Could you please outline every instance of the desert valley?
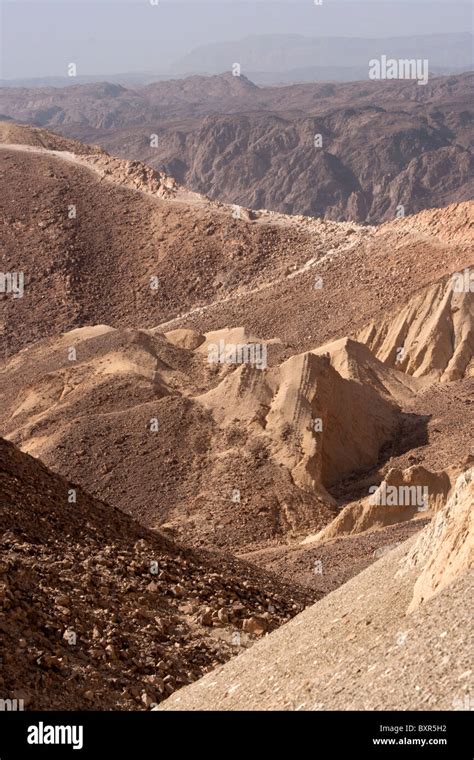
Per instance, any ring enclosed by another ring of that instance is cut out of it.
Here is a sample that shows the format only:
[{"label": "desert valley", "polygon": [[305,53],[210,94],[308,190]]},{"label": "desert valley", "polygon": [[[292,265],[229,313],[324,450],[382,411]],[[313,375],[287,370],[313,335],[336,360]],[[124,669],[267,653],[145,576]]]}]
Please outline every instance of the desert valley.
[{"label": "desert valley", "polygon": [[[244,656],[256,658],[280,641],[267,633],[308,606],[307,617],[332,604],[344,668],[358,647],[358,611],[348,614],[348,600],[364,599],[363,614],[368,616],[367,585],[382,572],[393,582],[399,608],[383,593],[392,615],[390,634],[381,610],[370,636],[381,626],[390,660],[421,659],[416,638],[397,645],[397,635],[422,613],[438,635],[449,629],[444,646],[461,633],[462,620],[438,618],[444,587],[463,595],[472,558],[472,358],[472,203],[462,202],[373,226],[240,209],[210,200],[135,161],[121,159],[46,131],[6,122],[1,125],[2,199],[7,270],[25,269],[24,298],[5,292],[2,303],[3,352],[0,412],[5,442],[2,446],[3,604],[10,614],[3,635],[32,649],[19,674],[17,657],[5,657],[5,687],[24,696],[33,707],[149,707],[264,636],[266,642]],[[356,678],[350,703],[359,709],[391,699],[378,674]],[[443,689],[442,706],[462,697],[469,682],[456,682],[468,666],[459,646],[459,662],[450,664],[450,687],[426,672]],[[393,707],[439,705],[440,693],[427,688],[393,695]],[[260,366],[248,355],[211,355],[217,346],[260,346]],[[274,701],[269,688],[268,705],[290,707],[303,685],[298,682]],[[389,486],[407,489],[407,504],[382,497]],[[461,563],[448,555],[459,541],[463,543]],[[425,545],[434,520],[438,526],[436,543]],[[94,598],[90,621],[83,611]],[[135,654],[137,634],[146,639]],[[440,541],[449,561],[440,562]],[[410,498],[424,488],[428,498]]]}]

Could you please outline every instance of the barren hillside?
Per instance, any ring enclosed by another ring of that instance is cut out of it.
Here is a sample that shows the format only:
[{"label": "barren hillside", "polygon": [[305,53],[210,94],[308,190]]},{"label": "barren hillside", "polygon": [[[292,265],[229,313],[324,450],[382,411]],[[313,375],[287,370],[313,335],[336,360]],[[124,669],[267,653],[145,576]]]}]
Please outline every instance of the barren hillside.
[{"label": "barren hillside", "polygon": [[[2,265],[5,271],[24,271],[25,298],[2,300],[4,351],[10,353],[36,339],[86,324],[143,327],[194,327],[200,332],[241,325],[262,339],[280,338],[286,358],[296,351],[309,350],[336,337],[344,337],[398,306],[426,286],[469,265],[472,260],[472,205],[465,203],[429,213],[437,222],[431,228],[425,217],[407,217],[377,228],[262,212],[250,214],[239,207],[216,204],[183,189],[167,176],[153,173],[148,167],[58,142],[56,137],[20,128],[20,136],[8,137],[10,125],[1,138],[18,142],[0,144],[2,195]],[[42,148],[37,141],[55,148]]]},{"label": "barren hillside", "polygon": [[216,554],[198,553],[183,549],[156,532],[147,531],[118,510],[91,498],[79,487],[48,471],[43,465],[0,439],[0,526],[1,532],[0,601],[4,614],[1,626],[2,688],[24,701],[28,709],[145,709],[244,648],[250,646],[257,636],[285,621],[314,599],[314,595],[281,582],[252,565]]}]

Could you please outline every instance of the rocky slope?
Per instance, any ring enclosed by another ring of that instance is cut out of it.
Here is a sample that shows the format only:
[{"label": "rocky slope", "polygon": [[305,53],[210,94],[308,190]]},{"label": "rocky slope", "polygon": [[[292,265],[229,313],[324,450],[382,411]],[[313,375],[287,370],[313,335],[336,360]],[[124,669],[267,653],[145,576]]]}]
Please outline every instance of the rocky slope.
[{"label": "rocky slope", "polygon": [[334,591],[246,653],[201,679],[198,687],[185,687],[162,704],[162,710],[408,710],[469,709],[474,683],[472,676],[473,643],[469,633],[472,604],[473,555],[474,537],[472,521],[472,470],[457,482],[451,499],[432,524],[425,527],[417,539],[411,539],[387,554],[366,570]]},{"label": "rocky slope", "polygon": [[251,565],[228,557],[185,550],[157,533],[147,531],[118,510],[93,499],[79,487],[48,471],[42,464],[0,439],[0,603],[3,613],[0,625],[1,693],[23,700],[28,709],[145,709],[226,659],[293,615],[314,599],[314,595],[282,582]]},{"label": "rocky slope", "polygon": [[[34,340],[86,324],[151,327],[162,324],[165,331],[184,327],[206,332],[226,326],[245,325],[248,331],[265,339],[280,338],[283,356],[312,349],[334,338],[356,333],[410,299],[417,291],[467,267],[472,261],[472,205],[462,204],[431,213],[432,223],[415,215],[377,228],[269,213],[250,214],[241,208],[213,203],[178,186],[167,176],[156,174],[144,165],[116,160],[102,153],[57,142],[53,135],[9,127],[2,138],[18,142],[0,144],[2,199],[2,271],[25,273],[25,298],[2,298],[3,352],[10,353]],[[453,231],[453,236],[439,237],[440,226]],[[341,275],[350,266],[350,277]]]},{"label": "rocky slope", "polygon": [[[1,319],[4,335],[4,351],[15,349],[35,338],[85,324],[114,323],[128,325],[153,326],[187,308],[211,300],[219,293],[227,294],[251,281],[257,283],[287,267],[288,247],[299,252],[295,259],[303,262],[310,254],[311,239],[307,231],[295,225],[288,229],[272,224],[251,224],[233,217],[231,207],[220,210],[193,194],[175,192],[175,183],[144,166],[111,159],[105,155],[82,156],[68,151],[43,150],[14,146],[0,146],[2,197],[2,272],[23,272],[25,280],[25,298],[3,298]],[[20,319],[24,327],[21,331],[15,328],[15,321]],[[186,275],[182,277],[184,261]]]}]

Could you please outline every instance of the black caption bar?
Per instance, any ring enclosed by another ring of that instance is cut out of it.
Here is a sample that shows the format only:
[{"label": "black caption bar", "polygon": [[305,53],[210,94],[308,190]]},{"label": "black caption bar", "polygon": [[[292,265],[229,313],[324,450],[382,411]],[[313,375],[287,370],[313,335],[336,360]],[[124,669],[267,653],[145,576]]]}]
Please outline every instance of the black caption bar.
[{"label": "black caption bar", "polygon": [[472,715],[468,712],[343,712],[225,713],[195,712],[191,713],[47,712],[8,712],[0,712],[0,760],[17,760],[24,757],[93,758],[104,752],[117,752],[119,757],[130,757],[152,748],[164,750],[170,740],[179,751],[194,751],[212,738],[220,742],[219,736],[234,736],[233,747],[241,740],[244,747],[252,746],[252,754],[257,750],[281,749],[283,740],[290,740],[293,746],[310,742],[316,754],[322,751],[360,753],[374,757],[410,756],[419,758],[438,757],[473,758],[472,741],[468,730],[472,727]]},{"label": "black caption bar", "polygon": [[296,749],[299,744],[310,743],[315,754],[342,753],[360,753],[374,757],[456,758],[472,760],[472,714],[468,712],[273,712],[259,713],[161,712],[135,713],[113,712],[0,712],[0,760],[17,760],[24,757],[90,758],[112,751],[118,757],[132,757],[152,750],[169,752],[170,742],[180,751],[187,750],[195,752],[209,743],[211,748],[232,739],[232,746],[264,751],[282,749],[282,743],[288,741]]}]

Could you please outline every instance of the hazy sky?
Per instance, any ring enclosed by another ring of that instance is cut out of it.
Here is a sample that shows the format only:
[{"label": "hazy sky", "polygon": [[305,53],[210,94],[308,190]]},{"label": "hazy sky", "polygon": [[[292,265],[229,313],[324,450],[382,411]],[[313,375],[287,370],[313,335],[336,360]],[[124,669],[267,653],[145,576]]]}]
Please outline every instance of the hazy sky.
[{"label": "hazy sky", "polygon": [[394,2],[349,0],[323,0],[322,6],[315,6],[314,0],[219,0],[215,3],[198,0],[159,0],[158,5],[152,5],[153,0],[60,0],[52,1],[0,0],[1,78],[37,77],[66,75],[68,62],[76,62],[79,75],[100,75],[134,71],[163,72],[176,60],[198,45],[237,39],[253,34],[296,33],[308,36],[347,36],[370,37],[407,36],[418,34],[472,31],[472,5],[452,0],[437,3],[432,0],[398,0]]}]

